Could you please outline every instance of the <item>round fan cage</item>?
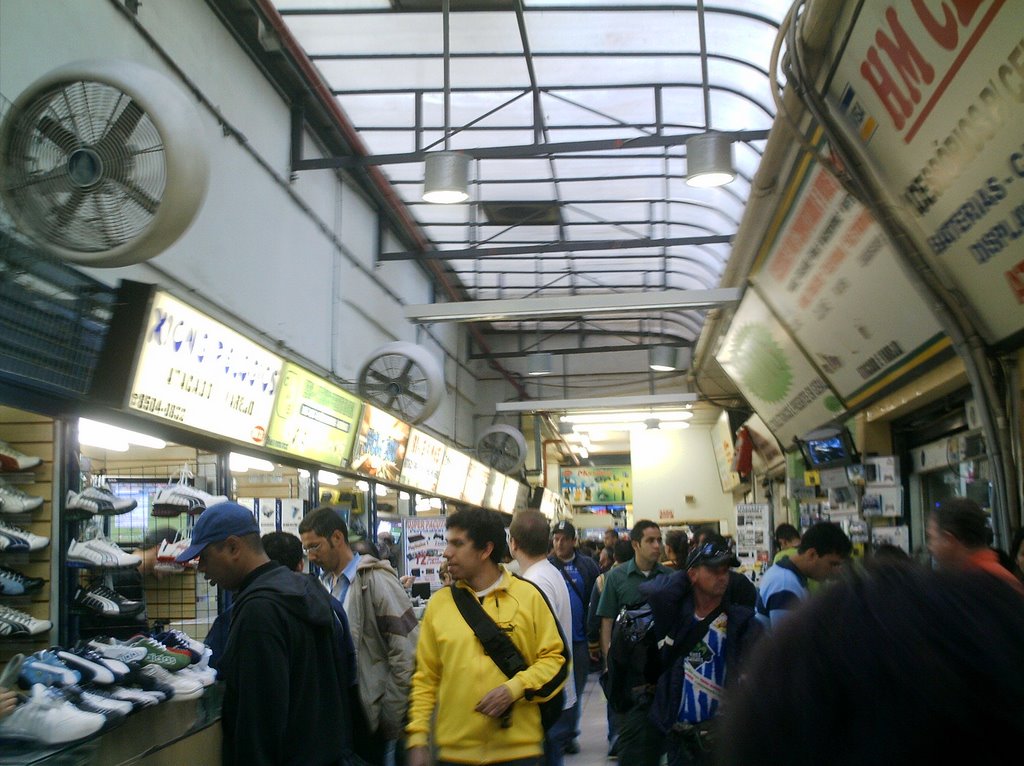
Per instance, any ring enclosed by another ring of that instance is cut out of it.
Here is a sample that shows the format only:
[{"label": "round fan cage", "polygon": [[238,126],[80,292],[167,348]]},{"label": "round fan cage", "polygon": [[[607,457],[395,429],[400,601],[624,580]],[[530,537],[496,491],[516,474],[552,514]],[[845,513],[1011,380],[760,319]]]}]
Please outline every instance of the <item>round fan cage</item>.
[{"label": "round fan cage", "polygon": [[416,424],[425,421],[439,406],[444,389],[443,373],[435,358],[422,348],[412,343],[399,341],[380,347],[363,362],[358,377],[358,390],[360,395],[369,402],[393,413],[406,422]]},{"label": "round fan cage", "polygon": [[165,77],[134,62],[80,62],[55,70],[29,86],[14,103],[0,129],[0,194],[16,226],[42,246],[65,260],[91,266],[118,266],[141,262],[164,250],[187,229],[205,196],[208,174],[196,109],[180,90]]},{"label": "round fan cage", "polygon": [[479,438],[476,445],[477,458],[483,463],[500,472],[510,475],[517,474],[525,463],[527,447],[525,437],[519,430],[511,426],[500,424],[489,427]]}]

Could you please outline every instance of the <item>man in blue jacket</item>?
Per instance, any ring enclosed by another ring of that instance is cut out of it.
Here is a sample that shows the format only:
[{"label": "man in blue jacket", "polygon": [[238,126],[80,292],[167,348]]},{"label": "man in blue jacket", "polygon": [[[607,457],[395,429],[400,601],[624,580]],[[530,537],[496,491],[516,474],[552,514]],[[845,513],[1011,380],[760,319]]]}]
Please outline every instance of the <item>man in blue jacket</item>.
[{"label": "man in blue jacket", "polygon": [[687,558],[686,569],[640,587],[652,609],[654,638],[657,642],[660,671],[650,712],[650,723],[665,736],[668,766],[708,766],[714,762],[714,724],[725,688],[741,681],[744,662],[763,630],[751,608],[730,602],[727,597],[730,569],[740,563],[721,535],[711,534]]},{"label": "man in blue jacket", "polygon": [[565,752],[571,754],[579,753],[580,749],[578,741],[584,689],[589,671],[590,657],[587,633],[587,619],[590,599],[600,570],[593,558],[578,551],[576,547],[576,530],[569,521],[558,521],[553,528],[552,545],[553,553],[547,558],[561,573],[567,584],[572,614],[573,634],[570,638],[572,646],[573,670],[577,701],[574,715],[570,717],[573,730],[565,739],[567,743]]}]

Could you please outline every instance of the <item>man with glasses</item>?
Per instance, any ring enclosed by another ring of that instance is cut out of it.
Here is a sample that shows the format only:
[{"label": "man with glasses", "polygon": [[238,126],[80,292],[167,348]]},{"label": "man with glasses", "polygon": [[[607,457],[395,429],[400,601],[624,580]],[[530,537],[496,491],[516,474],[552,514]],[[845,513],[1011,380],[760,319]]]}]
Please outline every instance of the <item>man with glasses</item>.
[{"label": "man with glasses", "polygon": [[415,665],[415,654],[418,626],[410,598],[390,564],[371,555],[355,553],[349,543],[347,523],[330,507],[320,507],[307,514],[299,525],[299,534],[308,559],[321,569],[321,581],[327,591],[342,603],[346,612],[355,649],[359,696],[370,731],[360,736],[360,754],[370,762],[390,766],[394,763],[407,708],[410,684]]},{"label": "man with glasses", "polygon": [[729,574],[739,561],[724,538],[713,532],[704,537],[701,545],[690,552],[682,568],[668,578],[640,587],[652,609],[654,638],[659,648],[659,670],[655,700],[650,711],[650,720],[665,737],[668,766],[710,766],[714,761],[715,720],[724,690],[741,676],[743,662],[763,630],[750,607],[732,603],[728,598]]},{"label": "man with glasses", "polygon": [[[672,572],[660,563],[662,540],[661,528],[652,520],[640,520],[629,533],[634,555],[633,559],[610,570],[605,576],[605,582],[596,613],[601,619],[601,649],[607,663],[614,621],[623,607],[632,607],[644,602],[639,586]],[[619,733],[616,747],[621,762],[630,766],[658,766],[662,747],[661,739],[647,720],[653,697],[649,690],[642,689],[632,693],[634,699],[627,701],[631,706],[628,711],[620,714],[617,721]]]}]

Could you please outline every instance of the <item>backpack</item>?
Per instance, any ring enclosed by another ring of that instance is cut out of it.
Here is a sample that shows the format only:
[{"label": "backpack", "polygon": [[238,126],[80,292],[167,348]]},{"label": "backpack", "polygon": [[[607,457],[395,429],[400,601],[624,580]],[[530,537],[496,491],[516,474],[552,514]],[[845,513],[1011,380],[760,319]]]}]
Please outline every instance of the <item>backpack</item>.
[{"label": "backpack", "polygon": [[635,704],[633,688],[655,682],[657,674],[657,648],[654,633],[651,629],[654,621],[652,608],[646,602],[629,607],[623,607],[614,621],[606,663],[607,671],[601,679],[609,707],[615,712],[621,713],[629,711]]}]

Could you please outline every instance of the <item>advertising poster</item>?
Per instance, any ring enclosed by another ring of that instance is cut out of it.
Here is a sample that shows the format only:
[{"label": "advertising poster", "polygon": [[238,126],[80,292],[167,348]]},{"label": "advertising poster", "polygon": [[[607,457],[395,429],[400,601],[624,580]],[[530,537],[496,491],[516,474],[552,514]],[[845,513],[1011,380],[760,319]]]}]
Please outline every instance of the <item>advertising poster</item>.
[{"label": "advertising poster", "polygon": [[237,502],[254,513],[258,522],[261,535],[266,533],[279,531],[278,499],[274,498],[243,498],[239,497]]},{"label": "advertising poster", "polygon": [[405,571],[415,578],[415,582],[425,582],[430,584],[432,590],[442,587],[439,571],[446,545],[445,528],[445,517],[418,516],[405,519],[404,552],[406,563]]},{"label": "advertising poster", "polygon": [[769,504],[737,504],[736,509],[736,552],[741,564],[739,571],[744,574],[756,584],[771,561],[772,533]]},{"label": "advertising poster", "polygon": [[616,503],[632,503],[631,466],[563,466],[560,470],[560,493],[565,502],[573,506],[582,505]]},{"label": "advertising poster", "polygon": [[315,461],[344,468],[351,454],[362,403],[360,399],[323,379],[291,363],[285,363],[283,373],[269,427],[266,446]]},{"label": "advertising poster", "polygon": [[414,427],[411,431],[399,480],[403,484],[420,490],[427,493],[435,492],[443,463],[446,444]]},{"label": "advertising poster", "polygon": [[284,360],[234,331],[165,293],[157,292],[153,298],[130,390],[128,408],[147,415],[244,443],[264,445]]},{"label": "advertising poster", "polygon": [[488,482],[483,502],[483,507],[494,510],[501,510],[502,502],[506,480],[506,476],[496,470],[491,469],[489,476]]},{"label": "advertising poster", "polygon": [[[1024,122],[1022,8],[1018,0],[994,0],[950,3],[918,2],[903,4],[874,0],[864,3],[848,34],[834,37],[846,45],[835,53],[835,70],[827,90],[828,102],[883,188],[890,190],[899,216],[935,268],[953,282],[980,317],[989,343],[1005,339],[1024,328],[1024,145],[1021,126]],[[909,318],[902,313],[900,326]]]},{"label": "advertising poster", "polygon": [[723,492],[729,493],[741,483],[740,475],[732,469],[734,454],[734,443],[727,412],[723,410],[715,424],[710,430],[710,436]]},{"label": "advertising poster", "polygon": [[388,413],[365,403],[350,467],[353,471],[385,481],[397,481],[399,478],[411,427]]},{"label": "advertising poster", "polygon": [[471,458],[467,455],[453,448],[448,448],[445,452],[441,470],[438,478],[436,491],[438,495],[457,500],[462,500]]},{"label": "advertising poster", "polygon": [[784,224],[752,279],[773,311],[847,405],[852,406],[879,390],[890,375],[902,373],[951,345],[937,321],[896,260],[889,241],[868,210],[850,194],[819,164],[813,161],[790,181],[790,189],[799,191],[786,213]]},{"label": "advertising poster", "polygon": [[518,499],[522,485],[521,483],[510,477],[506,477],[501,502],[499,508],[503,513],[513,514],[516,512]]},{"label": "advertising poster", "polygon": [[844,407],[755,291],[748,288],[715,357],[737,387],[781,444],[790,445],[794,437],[802,435],[834,419],[844,411]]},{"label": "advertising poster", "polygon": [[298,537],[299,533],[298,529],[304,513],[304,502],[300,499],[290,498],[280,499],[280,528],[282,532],[290,533]]},{"label": "advertising poster", "polygon": [[483,505],[490,477],[491,469],[483,463],[474,459],[470,459],[469,467],[462,495],[462,500],[470,505],[479,507]]}]

